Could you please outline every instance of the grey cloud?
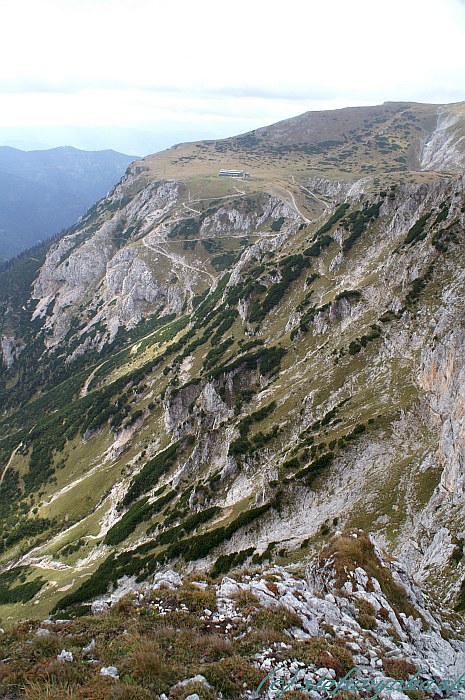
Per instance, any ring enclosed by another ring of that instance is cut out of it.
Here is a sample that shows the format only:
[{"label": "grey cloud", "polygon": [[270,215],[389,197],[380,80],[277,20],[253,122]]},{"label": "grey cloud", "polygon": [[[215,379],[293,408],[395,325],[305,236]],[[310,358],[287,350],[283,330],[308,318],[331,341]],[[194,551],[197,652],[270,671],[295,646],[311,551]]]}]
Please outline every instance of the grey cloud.
[{"label": "grey cloud", "polygon": [[81,80],[67,79],[61,81],[24,77],[17,80],[0,80],[0,90],[5,94],[31,94],[35,93],[68,94],[76,94],[84,90],[126,90],[131,91],[138,90],[168,95],[184,96],[190,98],[224,99],[231,98],[242,99],[289,100],[308,100],[317,101],[334,98],[334,90],[319,87],[307,86],[294,87],[282,86],[265,87],[258,85],[237,86],[231,85],[204,88],[201,84],[187,87],[178,85],[140,81],[97,80],[87,79]]}]

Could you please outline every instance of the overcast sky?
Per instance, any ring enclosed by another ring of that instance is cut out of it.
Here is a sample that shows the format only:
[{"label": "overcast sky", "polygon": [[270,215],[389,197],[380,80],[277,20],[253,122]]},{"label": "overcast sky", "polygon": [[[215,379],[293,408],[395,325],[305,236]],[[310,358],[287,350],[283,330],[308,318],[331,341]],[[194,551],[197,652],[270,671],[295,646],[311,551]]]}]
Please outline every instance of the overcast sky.
[{"label": "overcast sky", "polygon": [[284,0],[235,0],[231,2],[205,0],[0,0],[1,22],[0,61],[0,127],[74,126],[131,128],[152,131],[189,132],[193,134],[232,135],[310,110],[379,103],[389,99],[440,103],[465,100],[465,0]]}]

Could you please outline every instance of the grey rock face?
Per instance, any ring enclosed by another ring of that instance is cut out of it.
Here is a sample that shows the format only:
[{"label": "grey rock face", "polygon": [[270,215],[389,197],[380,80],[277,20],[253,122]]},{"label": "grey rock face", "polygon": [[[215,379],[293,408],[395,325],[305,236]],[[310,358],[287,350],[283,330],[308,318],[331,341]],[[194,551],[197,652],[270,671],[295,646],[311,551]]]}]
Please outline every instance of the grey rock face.
[{"label": "grey rock face", "polygon": [[[82,228],[76,233],[67,235],[51,248],[35,282],[32,296],[39,301],[38,306],[41,314],[47,314],[45,327],[49,332],[47,343],[50,347],[61,341],[68,330],[72,316],[83,302],[95,308],[101,307],[92,322],[103,321],[111,330],[105,342],[111,341],[120,325],[133,326],[155,305],[165,306],[167,311],[172,310],[179,311],[184,297],[181,291],[171,290],[167,284],[156,281],[149,266],[142,257],[143,248],[126,247],[118,251],[118,241],[125,231],[139,228],[139,236],[150,228],[169,211],[176,201],[179,184],[168,182],[150,183],[134,197],[127,195],[135,181],[129,174],[109,195],[105,203],[97,212],[97,223],[86,224],[86,218],[82,218]],[[108,220],[104,220],[105,212],[113,208],[117,210]],[[129,196],[130,202],[123,205]],[[88,299],[92,291],[92,302]]]},{"label": "grey rock face", "polygon": [[153,579],[153,584],[152,584],[154,588],[161,588],[174,589],[181,585],[182,585],[182,580],[179,574],[172,570],[167,570],[167,571],[156,573]]},{"label": "grey rock face", "polygon": [[454,128],[459,125],[460,119],[458,115],[454,115],[444,107],[439,107],[437,123],[435,129],[421,145],[420,156],[420,165],[423,170],[450,171],[461,170],[463,166],[463,155],[462,151],[465,138],[461,133],[459,128]]},{"label": "grey rock face", "polygon": [[96,601],[94,602],[93,602],[91,607],[91,611],[93,615],[97,615],[106,613],[109,609],[109,605],[106,602],[102,601]]},{"label": "grey rock face", "polygon": [[10,369],[18,358],[25,346],[22,342],[18,341],[13,337],[7,336],[1,336],[0,341],[0,353],[3,365],[6,369]]},{"label": "grey rock face", "polygon": [[441,420],[442,426],[438,458],[444,469],[441,480],[441,486],[449,494],[455,503],[462,502],[465,488],[465,366],[463,362],[465,355],[465,329],[450,329],[434,349],[426,348],[422,354],[419,380],[428,394],[431,410]]}]

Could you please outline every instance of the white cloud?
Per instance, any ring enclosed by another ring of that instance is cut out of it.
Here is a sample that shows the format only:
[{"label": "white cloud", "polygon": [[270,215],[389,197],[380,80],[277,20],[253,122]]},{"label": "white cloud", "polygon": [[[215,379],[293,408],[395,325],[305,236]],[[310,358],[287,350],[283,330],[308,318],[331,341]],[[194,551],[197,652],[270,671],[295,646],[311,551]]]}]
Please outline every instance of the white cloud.
[{"label": "white cloud", "polygon": [[367,0],[289,0],[285,3],[243,0],[223,4],[209,0],[168,2],[161,0],[0,0],[3,30],[0,45],[0,125],[61,124],[147,126],[166,120],[180,123],[229,125],[232,133],[312,109],[378,103],[385,100],[454,101],[465,99],[463,80],[465,72],[465,5],[463,0],[391,0],[386,4]]}]

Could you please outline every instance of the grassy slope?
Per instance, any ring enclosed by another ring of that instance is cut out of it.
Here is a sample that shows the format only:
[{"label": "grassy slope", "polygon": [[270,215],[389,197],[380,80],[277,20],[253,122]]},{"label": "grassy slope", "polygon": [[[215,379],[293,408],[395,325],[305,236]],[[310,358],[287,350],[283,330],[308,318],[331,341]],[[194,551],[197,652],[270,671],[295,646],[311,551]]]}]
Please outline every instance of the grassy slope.
[{"label": "grassy slope", "polygon": [[[242,418],[276,400],[276,410],[250,427],[249,439],[278,425],[281,430],[268,446],[245,460],[245,473],[255,473],[247,498],[237,501],[233,511],[225,507],[223,524],[229,524],[240,511],[253,504],[254,498],[264,487],[269,498],[274,494],[265,478],[273,473],[296,501],[296,512],[307,498],[331,499],[338,487],[333,478],[334,465],[308,489],[303,482],[285,481],[293,472],[282,467],[282,463],[305,450],[296,433],[322,419],[337,403],[349,399],[335,421],[311,430],[316,444],[341,439],[361,423],[368,427],[366,435],[337,449],[335,464],[348,471],[347,491],[354,486],[356,459],[361,456],[368,439],[377,446],[370,473],[364,473],[362,486],[354,490],[352,504],[342,514],[352,526],[374,525],[385,538],[395,544],[401,526],[425,503],[437,483],[438,475],[428,472],[414,485],[414,468],[435,440],[416,413],[419,396],[411,369],[422,341],[410,356],[389,352],[390,338],[400,334],[404,344],[407,335],[427,326],[439,304],[438,291],[448,283],[452,270],[446,256],[444,269],[439,267],[420,300],[421,322],[415,320],[417,311],[383,326],[383,334],[353,356],[347,350],[388,308],[390,298],[404,298],[410,287],[406,281],[396,282],[395,270],[414,261],[421,249],[425,264],[438,256],[428,240],[396,252],[406,232],[391,241],[383,240],[384,219],[372,224],[346,256],[341,265],[330,269],[339,247],[334,243],[312,262],[320,276],[312,285],[311,303],[318,307],[333,302],[338,292],[355,287],[362,295],[360,303],[341,322],[333,318],[321,332],[310,331],[291,341],[285,326],[308,292],[305,282],[307,271],[294,281],[278,306],[268,314],[254,335],[267,346],[281,344],[287,351],[277,377],[263,378],[256,397],[244,403],[238,416],[229,418],[219,432],[219,441],[235,438],[232,428]],[[105,453],[113,439],[105,427],[85,439],[72,439],[55,459],[55,465],[64,460],[65,464],[32,500],[24,499],[24,507],[37,506],[39,516],[56,520],[48,539],[34,551],[34,558],[50,555],[70,568],[56,568],[52,560],[42,560],[39,572],[54,584],[40,593],[38,606],[4,606],[1,616],[10,621],[31,614],[41,616],[100,563],[108,550],[92,551],[106,532],[100,530],[105,516],[122,496],[111,490],[116,481],[124,491],[134,467],[144,465],[143,450],[153,455],[169,443],[161,396],[169,382],[182,385],[201,375],[205,356],[212,349],[211,338],[193,350],[190,369],[184,362],[182,379],[172,353],[136,383],[131,408],[144,411],[126,451],[105,462]],[[236,187],[255,192],[262,187],[303,193],[288,177],[297,172],[304,156],[292,154],[274,169],[260,156],[260,169],[252,180],[238,183],[207,174],[221,167],[249,167],[233,144],[233,156],[200,149],[206,159],[209,152],[215,160],[180,161],[180,154],[197,147],[183,146],[146,160],[151,177],[166,166],[166,177],[188,177],[191,199],[233,195]],[[127,375],[159,356],[184,335],[184,330],[166,343],[161,329],[128,344],[121,361],[112,368],[103,364],[96,383],[90,385],[91,393]],[[161,523],[193,485],[203,480],[206,487],[217,469],[209,459],[179,482],[179,470],[192,448],[167,473],[167,480],[178,486],[178,500],[137,527],[117,549],[121,550],[137,543],[151,524]],[[285,255],[300,253],[311,244],[317,223],[297,232],[274,257],[265,257],[264,281]],[[410,413],[416,430],[423,430],[416,441],[405,443],[405,454],[397,455],[390,447],[402,413]],[[223,336],[235,339],[220,357],[222,364],[235,358],[246,335],[242,322],[238,318]],[[212,502],[222,503],[233,480],[229,476],[204,500],[200,494],[197,501],[200,508]],[[373,475],[378,473],[376,460],[384,453],[388,454],[378,471],[383,476],[388,465],[391,479],[373,490]],[[10,467],[24,475],[28,451],[22,451]],[[60,553],[64,546],[83,540],[81,547],[69,555]],[[23,540],[8,555],[25,553],[31,543]],[[282,533],[292,549],[302,537],[299,529],[294,541]],[[84,479],[49,502],[63,488],[80,478]],[[199,326],[190,341],[200,339],[206,327]],[[90,559],[79,564],[80,570],[76,577],[76,561],[90,555]],[[212,522],[200,526],[199,533],[213,528]],[[181,506],[178,519],[185,520],[186,512]],[[311,534],[317,542],[319,522]],[[298,207],[309,205],[302,195]],[[386,278],[391,280],[388,294],[385,288]],[[194,432],[203,424],[193,424]],[[313,400],[305,409],[308,396]],[[396,117],[390,116],[394,129]]]},{"label": "grassy slope", "polygon": [[[278,405],[277,409],[260,424],[252,427],[251,437],[260,429],[265,432],[278,422],[283,432],[271,448],[272,462],[282,462],[291,455],[292,435],[300,421],[299,410],[308,395],[313,393],[314,419],[322,418],[334,402],[334,398],[351,400],[344,408],[342,423],[315,431],[316,440],[328,442],[341,438],[358,424],[380,416],[371,429],[381,442],[390,437],[391,421],[396,419],[400,410],[409,410],[418,395],[412,383],[391,384],[391,376],[401,371],[396,356],[388,363],[379,357],[382,341],[376,340],[355,356],[345,355],[335,364],[333,352],[345,348],[385,311],[384,303],[368,306],[343,331],[337,321],[332,324],[331,334],[315,335],[309,333],[291,343],[284,329],[290,314],[299,304],[306,292],[303,277],[294,283],[280,305],[263,322],[258,335],[266,344],[281,342],[289,350],[282,363],[282,372],[270,386],[263,400],[259,396],[244,411],[256,410],[268,402],[270,393]],[[49,554],[68,563],[73,563],[78,555],[62,558],[58,552],[62,547],[84,536],[84,544],[79,553],[80,558],[91,552],[98,532],[96,506],[101,502],[101,515],[109,502],[104,497],[128,462],[139,454],[142,449],[163,437],[164,429],[161,407],[152,409],[128,451],[77,484],[50,503],[39,508],[39,516],[80,521],[78,525],[47,543],[34,552],[34,556]],[[103,453],[109,447],[108,434],[99,432],[88,441],[70,443],[61,457],[65,460],[65,467],[57,472],[57,484],[49,483],[38,502],[47,503],[51,496],[68,484],[86,475],[92,467],[102,461]],[[328,266],[334,257],[334,250],[329,249],[317,263],[324,272],[314,285],[315,302],[320,306],[333,300],[337,292],[347,284],[340,279],[347,279],[358,265],[357,244],[344,262],[342,269],[330,274]],[[371,519],[391,513],[393,504],[392,487],[388,482],[376,498],[365,495],[363,509],[360,502],[354,502],[350,521],[354,525],[367,525]],[[136,406],[143,408],[161,392],[168,381],[163,374],[165,362],[145,380],[146,390],[139,395]],[[58,582],[42,595],[41,611],[46,599],[51,606],[57,599],[56,589],[70,586],[76,575],[73,568],[60,571],[45,568],[45,575]],[[365,297],[381,282],[370,266],[365,277],[359,274],[357,287]],[[392,473],[392,484],[397,483],[411,460],[421,458],[424,451],[424,444],[420,452],[398,460]],[[238,349],[237,341],[244,337],[242,325],[236,321],[230,332],[236,341],[222,358],[223,363],[234,357]],[[286,247],[295,252],[311,240],[310,230],[304,230]],[[156,356],[158,344],[150,345],[158,335],[147,337],[147,346],[140,360]],[[396,522],[403,523],[406,512],[398,511],[396,518],[390,520],[387,536],[395,535]],[[136,352],[137,364],[118,368],[117,373],[108,376],[107,382],[140,364]],[[147,526],[147,522],[143,528],[138,528],[124,544],[135,543]],[[204,356],[210,347],[209,343],[199,347],[194,356]],[[404,492],[401,488],[394,499],[400,504],[404,499]],[[434,479],[431,485],[425,484],[427,491],[434,486]],[[374,227],[382,231],[382,221]],[[203,473],[196,473],[195,478],[197,482]],[[376,240],[375,231],[370,235]]]}]

